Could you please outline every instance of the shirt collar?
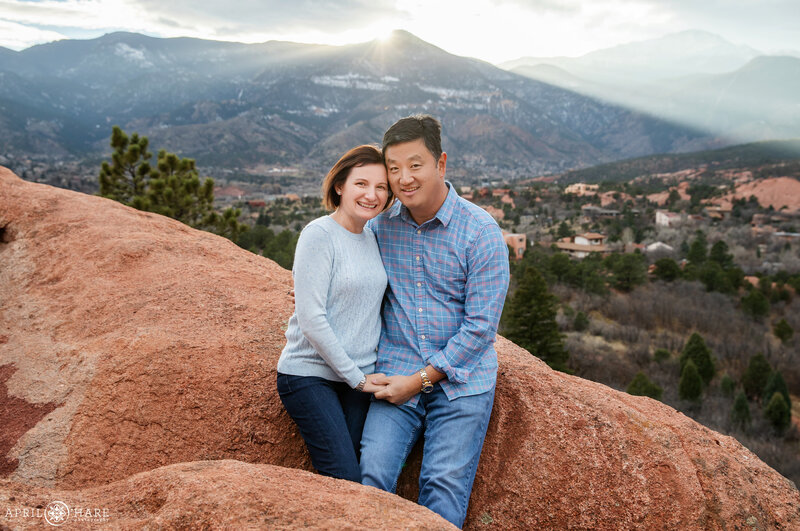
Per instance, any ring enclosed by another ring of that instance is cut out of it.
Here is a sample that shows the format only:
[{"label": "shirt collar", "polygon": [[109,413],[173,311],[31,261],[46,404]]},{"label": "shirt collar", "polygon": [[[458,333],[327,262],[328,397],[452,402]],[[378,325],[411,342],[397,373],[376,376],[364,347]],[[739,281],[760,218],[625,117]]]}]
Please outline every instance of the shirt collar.
[{"label": "shirt collar", "polygon": [[[440,223],[446,227],[453,215],[457,201],[458,195],[454,187],[449,181],[444,181],[448,188],[448,193],[443,203],[437,212],[433,219],[439,219]],[[407,222],[413,222],[413,219],[405,206],[398,200],[389,213],[389,217],[393,218],[400,215],[403,220]]]}]

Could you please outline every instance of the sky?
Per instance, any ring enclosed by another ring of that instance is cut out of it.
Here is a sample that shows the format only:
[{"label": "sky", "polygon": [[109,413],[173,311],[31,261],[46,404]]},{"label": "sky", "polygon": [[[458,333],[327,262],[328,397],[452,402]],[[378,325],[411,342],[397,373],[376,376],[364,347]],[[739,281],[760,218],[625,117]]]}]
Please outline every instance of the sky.
[{"label": "sky", "polygon": [[747,45],[763,52],[800,51],[800,0],[432,0],[427,2],[411,0],[0,0],[0,46],[16,50],[60,39],[91,39],[113,31],[132,31],[156,37],[188,37],[253,43],[275,40],[341,45],[386,37],[393,29],[403,29],[453,54],[474,57],[494,63],[525,57],[575,56],[624,43],[650,39],[693,28],[714,33],[734,43]]}]

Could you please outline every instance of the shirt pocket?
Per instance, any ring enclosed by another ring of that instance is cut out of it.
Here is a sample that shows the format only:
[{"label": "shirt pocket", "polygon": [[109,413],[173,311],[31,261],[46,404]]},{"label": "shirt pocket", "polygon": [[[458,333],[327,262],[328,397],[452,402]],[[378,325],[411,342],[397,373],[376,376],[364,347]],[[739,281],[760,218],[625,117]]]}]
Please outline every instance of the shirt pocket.
[{"label": "shirt pocket", "polygon": [[465,284],[467,276],[467,269],[460,256],[454,252],[450,251],[445,253],[437,252],[430,253],[428,262],[429,268],[428,275],[428,279],[437,296],[442,303],[446,303],[456,301],[463,303],[465,295]]}]

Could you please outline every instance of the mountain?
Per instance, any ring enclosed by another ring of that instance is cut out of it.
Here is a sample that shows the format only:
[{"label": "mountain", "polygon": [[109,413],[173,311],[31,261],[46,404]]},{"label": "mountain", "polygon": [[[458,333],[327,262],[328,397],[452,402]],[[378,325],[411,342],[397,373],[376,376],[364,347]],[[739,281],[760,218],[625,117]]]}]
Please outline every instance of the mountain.
[{"label": "mountain", "polygon": [[596,166],[567,172],[559,176],[558,181],[565,184],[577,182],[596,183],[606,181],[623,182],[647,175],[673,173],[703,167],[708,167],[716,170],[751,168],[755,177],[772,177],[800,174],[800,139],[793,140],[760,142],[731,146],[720,149],[678,154],[661,154],[617,161]]},{"label": "mountain", "polygon": [[383,130],[399,117],[420,111],[441,117],[452,169],[465,175],[501,175],[506,177],[556,171],[651,153],[695,150],[718,141],[702,132],[674,124],[505,71],[487,63],[450,54],[403,31],[395,31],[390,39],[345,46],[324,46],[272,41],[256,45],[182,38],[160,39],[129,33],[113,33],[97,39],[59,41],[0,56],[0,74],[13,82],[0,84],[0,105],[17,109],[18,118],[0,124],[0,139],[16,139],[6,146],[12,156],[43,156],[38,146],[55,143],[46,153],[72,152],[77,157],[108,152],[107,140],[113,124],[150,136],[151,145],[196,158],[201,165],[250,170],[263,164],[301,165],[316,169],[328,167],[341,152],[356,143],[380,141]]},{"label": "mountain", "polygon": [[518,67],[545,64],[559,67],[578,77],[585,78],[599,84],[617,85],[623,83],[643,84],[698,73],[725,73],[739,68],[762,53],[747,46],[733,44],[718,36],[704,31],[688,30],[659,38],[629,43],[595,51],[579,57],[523,58],[500,64],[501,68],[514,71]]},{"label": "mountain", "polygon": [[702,32],[685,32],[654,40],[629,44],[595,52],[578,58],[523,59],[506,63],[512,72],[670,121],[683,124],[740,142],[800,136],[800,58],[791,56],[763,56],[751,48],[734,45],[718,37]]}]

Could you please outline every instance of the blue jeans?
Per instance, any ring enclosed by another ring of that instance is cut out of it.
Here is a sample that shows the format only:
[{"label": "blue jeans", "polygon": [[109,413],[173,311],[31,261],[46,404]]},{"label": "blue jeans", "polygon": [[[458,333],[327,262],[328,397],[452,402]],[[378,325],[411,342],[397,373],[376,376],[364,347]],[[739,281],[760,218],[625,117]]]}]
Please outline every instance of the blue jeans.
[{"label": "blue jeans", "polygon": [[362,483],[394,493],[402,466],[420,434],[424,436],[423,456],[419,480],[419,504],[431,509],[458,527],[463,525],[475,475],[493,405],[494,389],[482,394],[462,397],[450,401],[437,383],[430,394],[421,394],[417,407],[397,406],[383,400],[375,400],[371,403],[361,442],[361,461]]},{"label": "blue jeans", "polygon": [[372,394],[356,391],[343,382],[335,382],[319,377],[290,375],[278,373],[277,386],[280,398],[285,408],[297,425],[309,452],[313,466],[320,474],[356,482],[360,482],[359,453],[361,435]]}]

